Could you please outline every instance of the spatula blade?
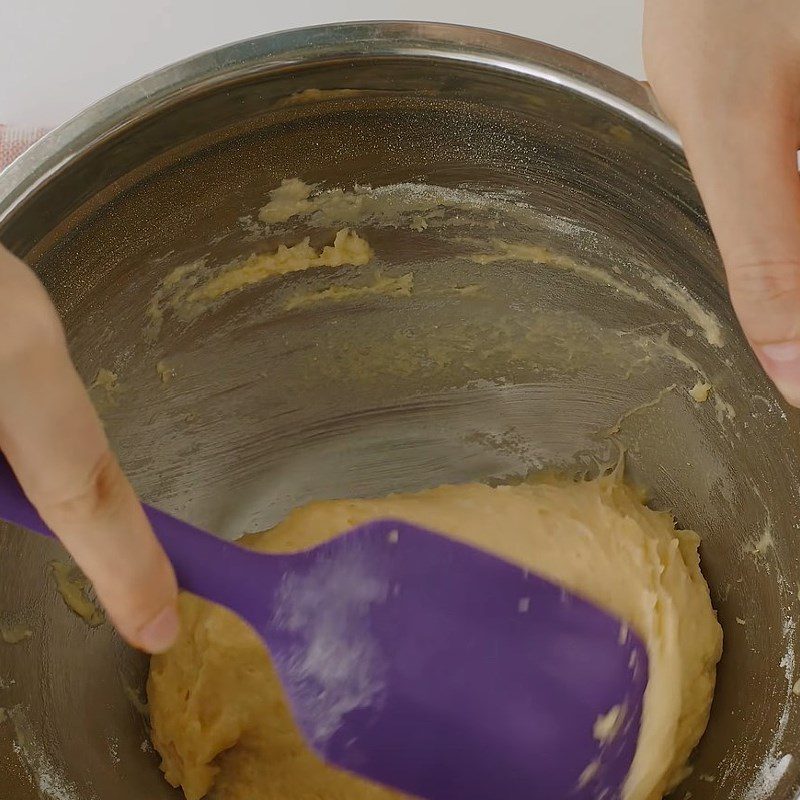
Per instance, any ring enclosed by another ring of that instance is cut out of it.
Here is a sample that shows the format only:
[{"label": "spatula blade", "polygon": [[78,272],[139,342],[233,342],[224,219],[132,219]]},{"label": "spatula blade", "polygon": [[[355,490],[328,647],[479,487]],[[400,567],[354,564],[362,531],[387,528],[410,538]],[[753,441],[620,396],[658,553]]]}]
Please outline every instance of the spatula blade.
[{"label": "spatula blade", "polygon": [[311,552],[302,568],[296,563],[280,587],[267,641],[302,730],[320,755],[332,764],[428,800],[591,800],[618,797],[636,750],[648,664],[644,645],[621,621],[551,582],[483,552],[401,521],[384,520],[361,526]]}]

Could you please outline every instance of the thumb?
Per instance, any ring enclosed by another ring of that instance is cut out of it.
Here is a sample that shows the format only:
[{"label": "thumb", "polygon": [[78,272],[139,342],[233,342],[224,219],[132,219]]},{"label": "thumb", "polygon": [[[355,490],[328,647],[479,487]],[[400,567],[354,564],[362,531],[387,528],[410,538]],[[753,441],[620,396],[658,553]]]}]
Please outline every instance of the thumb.
[{"label": "thumb", "polygon": [[70,359],[60,321],[42,286],[25,265],[0,247],[0,446],[30,500],[93,583],[99,597],[124,639],[148,652],[161,652],[170,646],[178,634],[177,587],[174,573],[150,526],[133,489],[110,450],[104,430]]},{"label": "thumb", "polygon": [[745,334],[764,369],[788,401],[800,407],[800,184],[797,161],[797,114],[795,98],[774,97],[750,104],[728,115],[715,112],[693,114],[691,123],[681,128],[686,153],[699,188],[724,261],[732,302]]}]

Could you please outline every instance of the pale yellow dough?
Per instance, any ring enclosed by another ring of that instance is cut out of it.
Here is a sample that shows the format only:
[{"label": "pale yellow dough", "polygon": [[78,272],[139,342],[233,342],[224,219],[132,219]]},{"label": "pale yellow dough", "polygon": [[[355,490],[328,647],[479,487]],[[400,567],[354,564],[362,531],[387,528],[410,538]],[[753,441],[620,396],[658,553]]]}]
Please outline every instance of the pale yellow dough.
[{"label": "pale yellow dough", "polygon": [[[312,547],[355,525],[374,518],[394,517],[431,527],[488,550],[558,582],[619,616],[644,638],[650,655],[650,672],[638,750],[625,789],[625,800],[658,800],[683,773],[688,757],[706,727],[723,637],[710,602],[707,585],[700,571],[697,534],[675,530],[671,515],[648,510],[639,494],[613,474],[587,483],[549,476],[520,486],[492,488],[482,485],[447,486],[411,495],[393,495],[382,499],[320,502],[295,511],[271,532],[246,538],[246,546],[262,551],[289,552]],[[215,786],[215,797],[225,800],[386,800],[401,796],[320,764],[304,745],[289,716],[277,680],[257,637],[231,613],[185,595],[181,600],[184,627],[178,645],[168,654],[153,658],[148,688],[154,744],[162,756],[165,775],[172,785],[182,785],[188,800],[200,799]]]},{"label": "pale yellow dough", "polygon": [[373,253],[369,244],[351,229],[341,229],[336,235],[333,243],[317,251],[311,246],[309,237],[290,247],[281,244],[274,253],[254,254],[200,285],[189,293],[186,299],[190,303],[216,300],[231,292],[276,276],[317,267],[365,266],[371,260]]}]

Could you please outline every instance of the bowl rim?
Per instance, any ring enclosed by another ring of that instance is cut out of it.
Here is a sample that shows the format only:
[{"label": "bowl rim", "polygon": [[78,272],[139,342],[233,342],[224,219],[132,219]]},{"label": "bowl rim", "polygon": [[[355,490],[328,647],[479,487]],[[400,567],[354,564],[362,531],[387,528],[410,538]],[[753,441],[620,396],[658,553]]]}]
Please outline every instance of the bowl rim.
[{"label": "bowl rim", "polygon": [[660,117],[654,99],[646,84],[600,63],[560,48],[513,34],[467,26],[428,22],[371,21],[321,25],[270,33],[232,43],[194,55],[146,75],[121,88],[46,134],[0,173],[0,226],[45,183],[93,147],[177,102],[220,85],[300,64],[320,63],[345,58],[353,60],[381,57],[398,57],[470,64],[551,83],[611,108],[644,127],[666,143],[680,148],[680,141],[674,129]]}]

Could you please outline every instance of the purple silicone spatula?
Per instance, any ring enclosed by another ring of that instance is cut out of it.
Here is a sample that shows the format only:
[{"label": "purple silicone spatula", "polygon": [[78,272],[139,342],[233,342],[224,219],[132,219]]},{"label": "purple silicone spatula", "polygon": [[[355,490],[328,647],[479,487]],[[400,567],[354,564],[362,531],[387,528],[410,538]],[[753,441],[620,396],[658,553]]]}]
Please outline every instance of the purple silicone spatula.
[{"label": "purple silicone spatula", "polygon": [[[228,543],[146,505],[145,511],[174,566],[181,588],[231,609],[250,624],[267,644],[305,738],[327,762],[427,800],[586,800],[619,798],[637,744],[648,665],[645,647],[619,620],[554,584],[509,563],[425,529],[392,519],[364,524],[312,550],[291,555],[261,555]],[[53,536],[24,495],[6,461],[0,455],[0,518],[35,532]],[[596,738],[595,723],[614,708],[620,711],[615,732]]]}]

